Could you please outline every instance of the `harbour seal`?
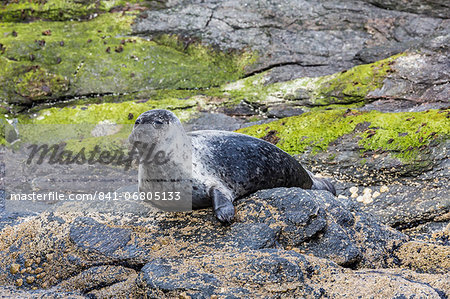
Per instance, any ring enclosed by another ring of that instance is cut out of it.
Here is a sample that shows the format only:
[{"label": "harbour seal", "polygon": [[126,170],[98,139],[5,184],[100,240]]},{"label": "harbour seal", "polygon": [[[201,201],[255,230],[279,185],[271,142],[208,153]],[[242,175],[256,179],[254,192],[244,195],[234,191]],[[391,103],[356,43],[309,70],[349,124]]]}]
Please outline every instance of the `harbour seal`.
[{"label": "harbour seal", "polygon": [[205,130],[186,133],[177,117],[171,111],[157,109],[145,112],[137,118],[132,132],[129,137],[131,144],[137,141],[146,142],[155,142],[158,149],[162,149],[170,155],[176,151],[186,154],[183,158],[179,155],[171,165],[164,165],[164,169],[159,171],[157,167],[139,164],[139,192],[151,191],[151,186],[146,184],[149,178],[154,181],[162,175],[178,182],[183,181],[191,174],[190,185],[192,189],[192,209],[198,209],[212,206],[219,221],[227,223],[231,222],[235,214],[233,201],[261,189],[268,189],[278,187],[299,187],[305,189],[316,189],[327,190],[336,195],[335,187],[326,179],[315,177],[312,173],[304,169],[300,163],[290,155],[269,142],[239,133],[213,130]]}]

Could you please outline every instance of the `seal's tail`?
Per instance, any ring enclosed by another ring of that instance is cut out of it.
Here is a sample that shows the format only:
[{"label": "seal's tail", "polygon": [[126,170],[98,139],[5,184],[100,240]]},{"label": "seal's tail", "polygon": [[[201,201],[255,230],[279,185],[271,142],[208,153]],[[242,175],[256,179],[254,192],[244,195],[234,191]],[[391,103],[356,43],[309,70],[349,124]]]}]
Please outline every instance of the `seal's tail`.
[{"label": "seal's tail", "polygon": [[324,178],[320,178],[315,176],[309,171],[307,171],[309,175],[313,182],[311,189],[316,190],[326,190],[332,193],[332,194],[336,196],[336,190],[334,186],[329,179]]}]

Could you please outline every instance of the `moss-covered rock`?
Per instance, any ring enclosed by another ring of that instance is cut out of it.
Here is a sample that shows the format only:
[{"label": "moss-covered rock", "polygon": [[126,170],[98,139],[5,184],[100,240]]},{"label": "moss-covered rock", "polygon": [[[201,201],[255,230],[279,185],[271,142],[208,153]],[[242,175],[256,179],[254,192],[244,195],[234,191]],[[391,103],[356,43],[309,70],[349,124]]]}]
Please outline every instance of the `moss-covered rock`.
[{"label": "moss-covered rock", "polygon": [[449,110],[432,110],[421,112],[384,113],[376,111],[364,112],[353,110],[317,110],[298,116],[283,119],[266,124],[241,129],[239,132],[261,138],[273,137],[270,140],[276,140],[276,145],[291,154],[299,154],[311,149],[314,152],[325,151],[330,143],[345,135],[356,131],[356,139],[363,152],[381,150],[388,151],[405,160],[413,159],[421,147],[428,145],[431,141],[437,138],[448,138],[450,134],[448,123]]},{"label": "moss-covered rock", "polygon": [[[134,19],[133,15],[111,13],[101,15],[89,21],[80,22],[72,21],[62,22],[6,23],[0,24],[0,33],[3,37],[1,55],[0,82],[4,87],[0,92],[0,97],[4,102],[26,105],[37,100],[56,101],[81,96],[88,96],[100,94],[125,94],[144,90],[165,89],[199,89],[217,86],[243,77],[243,67],[252,61],[252,54],[228,54],[220,53],[199,44],[193,44],[185,48],[180,46],[175,37],[165,37],[166,43],[158,43],[137,37],[128,37],[131,32],[130,26]],[[59,80],[59,84],[52,84]]]},{"label": "moss-covered rock", "polygon": [[69,83],[66,77],[63,77],[55,74],[49,73],[44,69],[37,67],[33,67],[25,69],[24,73],[17,76],[14,80],[15,90],[17,94],[31,101],[45,100],[46,98],[63,94],[68,88]]},{"label": "moss-covered rock", "polygon": [[288,102],[297,106],[323,106],[337,104],[341,104],[364,103],[368,94],[372,91],[383,86],[382,82],[392,71],[391,66],[397,58],[406,54],[400,54],[369,64],[356,66],[348,70],[326,76],[312,78],[308,77],[304,77],[290,81],[271,84],[265,84],[270,75],[270,71],[264,72],[229,84],[223,87],[223,91],[230,95],[233,100],[230,104],[235,104],[243,100],[256,103],[267,106]]},{"label": "moss-covered rock", "polygon": [[[18,119],[17,129],[19,133],[20,144],[48,143],[53,144],[66,143],[66,149],[77,152],[83,147],[87,151],[91,150],[96,146],[113,151],[126,151],[128,147],[127,140],[136,119],[143,112],[153,109],[171,109],[183,122],[197,114],[197,105],[202,105],[202,99],[195,97],[188,99],[180,99],[173,96],[167,96],[163,99],[151,100],[129,101],[114,103],[84,104],[67,106],[61,108],[55,107],[44,109],[32,115],[21,115]],[[5,135],[6,127],[11,127],[3,115],[0,124],[3,130],[0,136],[0,144],[6,144]],[[94,134],[95,127],[112,126],[118,128],[107,134]]]},{"label": "moss-covered rock", "polygon": [[73,19],[86,18],[93,14],[98,13],[107,12],[114,8],[124,7],[131,4],[150,5],[156,1],[128,0],[81,0],[34,0],[30,1],[26,0],[8,0],[2,2],[0,5],[0,22],[14,22],[41,19],[61,21]]}]

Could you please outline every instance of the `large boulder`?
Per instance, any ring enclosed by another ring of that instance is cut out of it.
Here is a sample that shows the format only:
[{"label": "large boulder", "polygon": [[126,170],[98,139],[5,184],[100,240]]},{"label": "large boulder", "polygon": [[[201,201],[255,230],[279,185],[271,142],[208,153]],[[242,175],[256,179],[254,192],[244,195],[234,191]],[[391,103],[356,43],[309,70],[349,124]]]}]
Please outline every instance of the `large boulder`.
[{"label": "large boulder", "polygon": [[[421,283],[425,278],[406,280],[402,276],[365,270],[354,272],[350,268],[355,269],[400,267],[432,273],[432,278],[439,282],[447,266],[432,260],[424,260],[424,255],[443,250],[430,244],[409,241],[407,236],[378,222],[370,215],[360,211],[349,200],[337,199],[325,191],[314,191],[295,188],[278,188],[258,192],[236,203],[236,221],[228,226],[220,225],[210,208],[186,213],[164,213],[144,204],[131,201],[115,202],[97,201],[86,203],[75,202],[62,204],[36,216],[30,216],[5,224],[0,234],[0,278],[3,284],[12,285],[25,290],[51,289],[56,292],[72,292],[104,298],[120,294],[159,296],[187,295],[202,298],[206,296],[231,294],[276,296],[284,293],[292,295],[333,294],[349,291],[346,285],[348,279],[357,281],[368,280],[378,291],[391,284],[384,292],[391,295],[419,293],[432,296],[449,291],[440,285],[435,290]],[[330,282],[320,287],[318,281],[326,278]]]}]

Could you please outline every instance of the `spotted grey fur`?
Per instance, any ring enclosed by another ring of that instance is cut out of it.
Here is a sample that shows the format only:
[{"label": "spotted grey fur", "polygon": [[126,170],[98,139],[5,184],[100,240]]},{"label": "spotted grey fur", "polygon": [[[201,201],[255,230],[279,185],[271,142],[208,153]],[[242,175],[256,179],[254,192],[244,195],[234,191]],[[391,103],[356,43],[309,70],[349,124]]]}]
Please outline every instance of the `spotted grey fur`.
[{"label": "spotted grey fur", "polygon": [[[181,173],[192,172],[192,205],[194,209],[213,207],[217,218],[222,222],[231,222],[235,214],[233,201],[258,190],[279,187],[300,187],[304,189],[324,189],[336,194],[335,188],[327,179],[315,177],[312,173],[304,169],[298,161],[288,154],[272,144],[260,139],[238,133],[212,130],[197,131],[186,133],[177,117],[170,111],[157,109],[145,112],[137,118],[134,129],[129,138],[130,142],[138,140],[149,139],[153,140],[160,144],[161,148],[167,151],[174,140],[169,138],[175,134],[183,140],[174,143],[181,147],[191,144],[191,158],[192,164],[187,165],[182,163],[174,164],[170,175],[177,176]],[[148,191],[142,182],[153,175],[154,168],[149,168],[141,165],[139,169],[139,191]],[[138,128],[144,124],[153,126],[145,127],[145,131]],[[184,172],[182,168],[190,168]]]}]

